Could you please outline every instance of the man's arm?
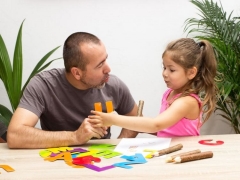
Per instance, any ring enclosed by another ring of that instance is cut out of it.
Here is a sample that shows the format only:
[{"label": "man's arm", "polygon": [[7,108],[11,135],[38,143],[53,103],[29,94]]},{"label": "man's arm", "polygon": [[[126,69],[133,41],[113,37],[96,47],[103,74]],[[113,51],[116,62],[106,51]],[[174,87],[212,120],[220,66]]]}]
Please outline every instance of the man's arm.
[{"label": "man's arm", "polygon": [[[138,134],[138,132],[136,131],[134,131],[122,128],[120,135],[119,134],[118,138],[135,138]],[[128,116],[137,116],[137,112],[138,108],[136,104],[135,104],[133,109],[132,110],[132,111],[127,114],[124,115]]]},{"label": "man's arm", "polygon": [[85,143],[93,137],[100,138],[106,133],[104,129],[100,128],[93,128],[86,118],[80,127],[75,131],[45,131],[34,127],[39,119],[38,116],[33,113],[32,112],[22,108],[17,108],[13,115],[8,128],[7,135],[7,142],[9,148],[44,148],[55,147],[75,145],[79,145]]}]

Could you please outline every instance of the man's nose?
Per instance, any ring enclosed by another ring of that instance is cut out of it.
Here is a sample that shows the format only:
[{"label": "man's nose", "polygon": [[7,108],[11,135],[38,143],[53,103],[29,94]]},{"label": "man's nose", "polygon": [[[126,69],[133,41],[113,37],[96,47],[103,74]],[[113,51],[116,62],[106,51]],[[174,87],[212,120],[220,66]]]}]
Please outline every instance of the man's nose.
[{"label": "man's nose", "polygon": [[105,73],[109,73],[111,70],[110,66],[106,63],[105,65],[104,72]]}]

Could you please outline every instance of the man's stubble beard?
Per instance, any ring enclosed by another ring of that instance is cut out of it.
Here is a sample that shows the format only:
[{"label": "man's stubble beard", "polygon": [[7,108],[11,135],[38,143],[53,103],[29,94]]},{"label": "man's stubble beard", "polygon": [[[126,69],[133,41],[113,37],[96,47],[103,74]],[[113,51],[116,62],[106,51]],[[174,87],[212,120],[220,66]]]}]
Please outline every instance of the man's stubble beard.
[{"label": "man's stubble beard", "polygon": [[85,76],[86,78],[85,73],[80,80],[80,82],[87,86],[88,89],[93,88],[101,89],[105,86],[105,82],[102,83],[97,85],[92,85],[88,83],[85,81]]}]

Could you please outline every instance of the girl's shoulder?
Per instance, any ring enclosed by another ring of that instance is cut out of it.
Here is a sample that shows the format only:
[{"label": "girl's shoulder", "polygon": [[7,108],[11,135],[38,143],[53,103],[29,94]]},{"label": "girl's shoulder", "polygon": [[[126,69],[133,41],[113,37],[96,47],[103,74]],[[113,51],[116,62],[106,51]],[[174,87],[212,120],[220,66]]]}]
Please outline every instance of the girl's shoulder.
[{"label": "girl's shoulder", "polygon": [[200,98],[197,94],[191,94],[188,96],[190,96],[196,99],[200,107],[202,104],[202,102]]},{"label": "girl's shoulder", "polygon": [[180,97],[175,99],[174,101],[176,101],[180,103],[181,101],[182,105],[184,102],[184,104],[188,104],[188,105],[192,106],[196,105],[196,102],[200,108],[202,106],[202,102],[198,95],[194,94],[191,94],[186,96]]}]

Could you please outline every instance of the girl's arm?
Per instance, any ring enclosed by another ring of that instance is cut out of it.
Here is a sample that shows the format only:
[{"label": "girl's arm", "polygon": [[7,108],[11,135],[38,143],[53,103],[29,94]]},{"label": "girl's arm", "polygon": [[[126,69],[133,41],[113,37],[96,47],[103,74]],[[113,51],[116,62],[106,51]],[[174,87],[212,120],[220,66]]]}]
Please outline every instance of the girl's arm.
[{"label": "girl's arm", "polygon": [[119,115],[111,113],[105,113],[94,111],[90,111],[95,115],[90,115],[89,118],[90,118],[89,122],[93,123],[95,127],[99,127],[115,125],[118,126],[128,129],[136,131],[146,132],[149,133],[153,133],[158,131],[169,127],[175,124],[180,120],[185,117],[186,117],[190,119],[196,119],[199,115],[199,107],[198,103],[196,99],[190,96],[186,96],[175,100],[168,109],[163,112],[156,117],[155,118],[143,117],[139,117],[131,116],[133,117]]}]

